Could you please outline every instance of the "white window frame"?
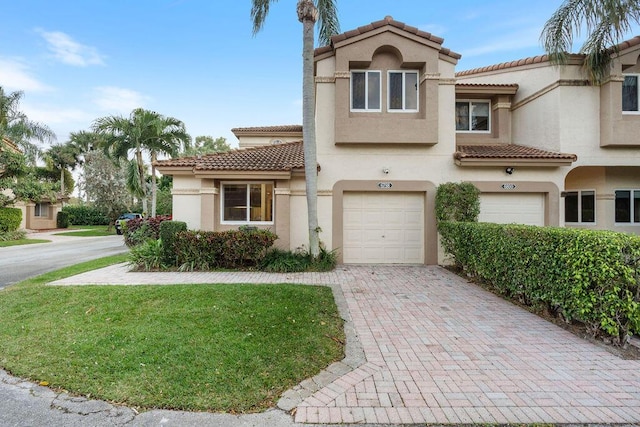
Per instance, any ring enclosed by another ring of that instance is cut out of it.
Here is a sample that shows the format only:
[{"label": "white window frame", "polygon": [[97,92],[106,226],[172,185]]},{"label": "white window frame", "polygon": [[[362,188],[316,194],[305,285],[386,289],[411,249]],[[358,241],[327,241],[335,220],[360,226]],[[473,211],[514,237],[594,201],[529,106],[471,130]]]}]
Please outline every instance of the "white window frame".
[{"label": "white window frame", "polygon": [[637,93],[638,98],[637,100],[638,110],[625,110],[623,109],[623,105],[620,106],[622,111],[622,114],[629,115],[639,115],[640,113],[640,73],[623,73],[623,79],[628,76],[636,77],[636,86],[638,89],[638,95]]},{"label": "white window frame", "polygon": [[[492,104],[490,99],[456,99],[454,103],[465,103],[469,104],[469,118],[468,116],[469,124],[469,130],[457,130],[456,128],[456,133],[479,134],[491,134],[492,110]],[[471,130],[472,118],[472,111],[471,104],[473,103],[484,103],[488,104],[488,110],[489,114],[488,119],[488,130]],[[454,115],[455,113],[455,105],[454,107]]]},{"label": "white window frame", "polygon": [[[40,202],[39,202],[34,205],[34,217],[43,218],[48,218],[49,216],[50,203]],[[45,215],[42,214],[43,209],[45,209]]]},{"label": "white window frame", "polygon": [[[221,195],[220,200],[220,220],[221,224],[236,225],[244,225],[248,224],[253,225],[273,225],[275,218],[275,182],[271,181],[223,181],[220,186],[221,190],[220,191]],[[272,192],[271,215],[272,221],[250,221],[250,185],[254,184],[272,184]],[[246,219],[243,221],[231,220],[229,221],[225,220],[225,208],[224,204],[225,200],[225,187],[228,185],[246,185],[247,190],[246,207]]]},{"label": "white window frame", "polygon": [[[419,112],[420,98],[420,75],[419,70],[387,70],[387,112],[394,113],[412,113]],[[402,109],[391,109],[391,74],[402,74]],[[412,109],[406,108],[406,74],[416,74],[416,108]]]},{"label": "white window frame", "polygon": [[[350,111],[353,112],[382,112],[382,74],[381,70],[367,70],[363,69],[361,70],[355,69],[350,71],[350,91],[349,95]],[[353,74],[362,72],[365,76],[365,108],[363,109],[353,107]],[[377,108],[368,108],[369,98],[369,74],[378,74],[379,78],[379,89],[378,87],[379,107]]]},{"label": "white window frame", "polygon": [[[597,217],[597,210],[596,208],[597,204],[596,189],[584,189],[580,190],[566,190],[566,193],[577,193],[578,199],[578,203],[577,207],[578,211],[578,221],[566,221],[566,204],[565,207],[565,224],[578,225],[587,225],[591,226],[596,225]],[[587,221],[583,221],[582,208],[582,194],[588,192],[593,193],[594,203],[594,212],[593,214],[594,220],[589,222]],[[565,198],[565,205],[566,203],[566,196]]]},{"label": "white window frame", "polygon": [[[634,192],[640,193],[640,188],[619,188],[614,190],[614,226],[640,226],[640,222],[634,222],[634,202],[633,204],[634,196]],[[630,210],[629,215],[630,222],[617,222],[615,217],[616,215],[616,208],[615,204],[617,199],[615,194],[620,191],[630,191]]]}]

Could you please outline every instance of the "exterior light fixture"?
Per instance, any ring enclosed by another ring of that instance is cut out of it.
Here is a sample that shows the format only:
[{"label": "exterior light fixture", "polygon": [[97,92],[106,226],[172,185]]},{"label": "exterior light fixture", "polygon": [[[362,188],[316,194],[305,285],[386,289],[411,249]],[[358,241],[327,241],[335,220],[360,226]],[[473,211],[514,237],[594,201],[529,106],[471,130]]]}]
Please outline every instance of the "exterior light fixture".
[{"label": "exterior light fixture", "polygon": [[390,170],[388,167],[383,167],[382,172],[385,174],[389,174]]},{"label": "exterior light fixture", "polygon": [[505,169],[505,173],[509,175],[513,174],[514,170],[514,167],[508,167]]}]

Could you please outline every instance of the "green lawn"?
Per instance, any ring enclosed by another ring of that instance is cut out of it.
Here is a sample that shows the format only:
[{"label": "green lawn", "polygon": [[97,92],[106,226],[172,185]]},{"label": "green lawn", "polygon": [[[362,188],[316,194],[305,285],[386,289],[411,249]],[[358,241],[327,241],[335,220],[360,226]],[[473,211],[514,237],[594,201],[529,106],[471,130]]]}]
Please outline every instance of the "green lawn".
[{"label": "green lawn", "polygon": [[[54,287],[41,285],[43,278],[14,286],[0,292],[0,365],[14,374],[79,394],[142,408],[163,408],[210,411],[249,412],[272,407],[282,392],[343,357],[343,327],[329,288],[297,285],[226,285],[104,286]],[[57,277],[50,273],[48,281]]]},{"label": "green lawn", "polygon": [[115,229],[113,226],[109,229],[109,226],[77,226],[73,225],[69,227],[69,231],[61,232],[55,234],[58,235],[84,237],[107,236],[116,234]]},{"label": "green lawn", "polygon": [[0,247],[5,247],[23,245],[31,244],[44,243],[49,243],[50,241],[51,240],[39,239],[20,239],[18,240],[0,241]]}]

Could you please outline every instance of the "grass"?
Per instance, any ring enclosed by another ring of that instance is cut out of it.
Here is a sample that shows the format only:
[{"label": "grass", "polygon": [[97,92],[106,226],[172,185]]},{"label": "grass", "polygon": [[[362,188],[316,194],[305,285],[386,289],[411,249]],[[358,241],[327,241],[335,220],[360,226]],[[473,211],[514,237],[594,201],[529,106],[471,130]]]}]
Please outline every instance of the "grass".
[{"label": "grass", "polygon": [[20,240],[0,241],[0,247],[6,247],[24,245],[42,243],[49,243],[50,241],[51,240],[39,239],[18,239]]},{"label": "grass", "polygon": [[76,231],[71,231],[56,233],[56,235],[72,236],[81,237],[96,237],[107,236],[116,234],[114,226],[109,229],[109,226],[77,226],[73,225],[69,227],[72,230],[78,230]]},{"label": "grass", "polygon": [[[46,282],[91,268],[89,262],[23,282],[0,292],[0,365],[15,375],[46,383],[77,394],[138,407],[209,411],[252,412],[273,406],[281,393],[343,356],[343,328],[330,289],[325,287],[293,285],[249,285],[90,286],[62,287],[42,286]],[[124,254],[100,262],[114,263]]]}]

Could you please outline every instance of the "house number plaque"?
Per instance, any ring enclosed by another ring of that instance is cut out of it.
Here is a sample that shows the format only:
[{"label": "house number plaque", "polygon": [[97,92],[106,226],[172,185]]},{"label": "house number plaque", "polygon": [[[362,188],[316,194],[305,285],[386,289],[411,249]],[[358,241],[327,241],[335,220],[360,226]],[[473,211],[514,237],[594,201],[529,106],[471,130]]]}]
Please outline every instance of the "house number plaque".
[{"label": "house number plaque", "polygon": [[392,188],[392,185],[394,185],[390,182],[380,182],[377,184],[379,188],[383,189],[387,189]]},{"label": "house number plaque", "polygon": [[506,183],[501,185],[501,188],[505,190],[512,190],[516,189],[516,184],[511,183],[507,184]]}]

